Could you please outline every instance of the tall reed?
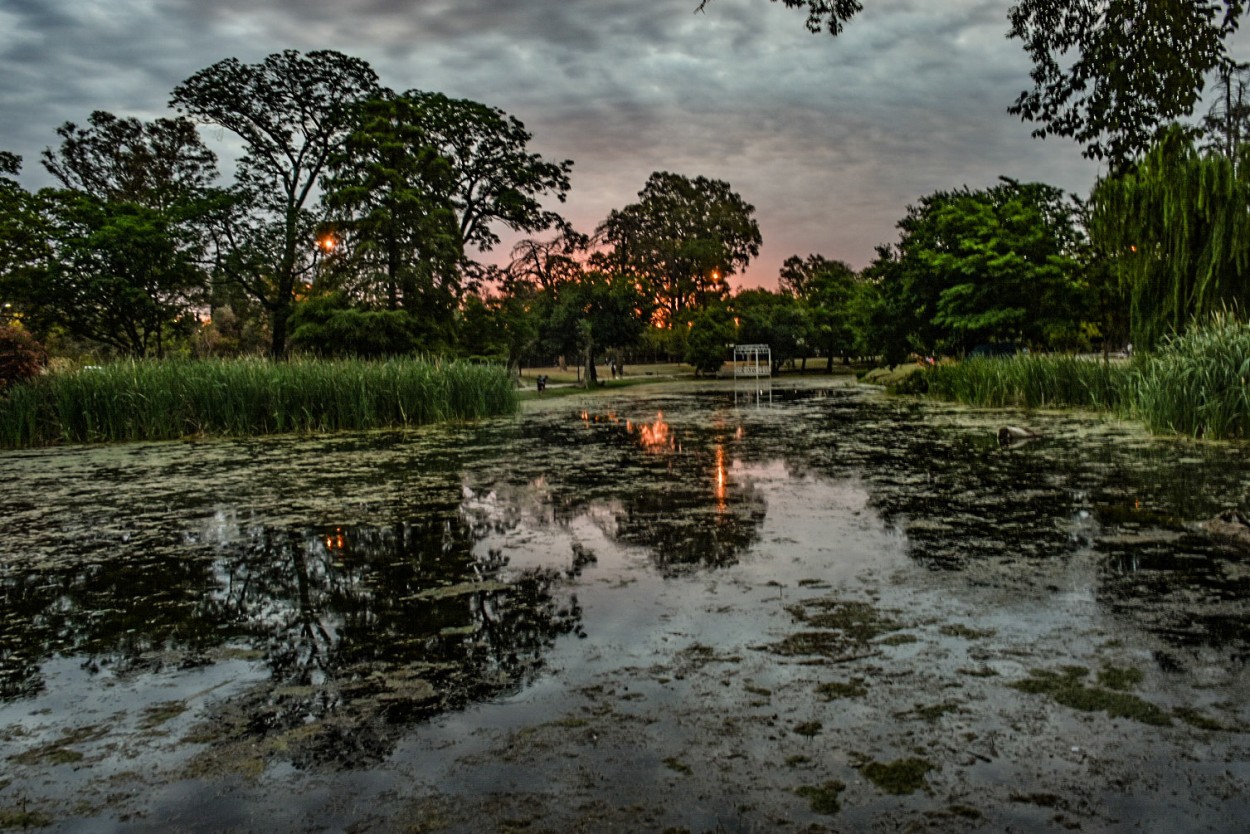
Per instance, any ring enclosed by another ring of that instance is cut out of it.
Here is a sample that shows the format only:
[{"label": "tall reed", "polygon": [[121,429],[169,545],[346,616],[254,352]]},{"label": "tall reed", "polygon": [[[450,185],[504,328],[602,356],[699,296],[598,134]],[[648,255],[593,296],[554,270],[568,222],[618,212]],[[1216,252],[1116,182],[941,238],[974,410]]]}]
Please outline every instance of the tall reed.
[{"label": "tall reed", "polygon": [[12,388],[0,401],[0,445],[11,448],[59,443],[169,439],[198,435],[247,435],[413,426],[444,420],[467,419],[509,413],[517,408],[516,390],[505,368],[452,361],[403,359],[269,362],[261,359],[198,361],[126,361],[75,372],[52,374]]},{"label": "tall reed", "polygon": [[1215,316],[1202,326],[1192,327],[1182,335],[1171,339],[1142,367],[1136,381],[1135,401],[1138,415],[1153,432],[1174,433],[1213,439],[1250,438],[1250,325],[1226,314]]},{"label": "tall reed", "polygon": [[1120,411],[1126,407],[1126,397],[1129,393],[1131,372],[1126,364],[1065,355],[1041,355],[1027,354],[1004,358],[976,358],[953,364],[940,364],[927,373],[928,391],[932,396],[985,406],[1034,408],[1055,407],[1076,407]]},{"label": "tall reed", "polygon": [[1141,420],[1152,432],[1212,439],[1250,438],[1250,324],[1222,313],[1189,328],[1183,335],[1166,339],[1158,351],[1130,362],[1108,363],[1095,359],[1066,356],[1028,356],[973,360],[937,366],[926,374],[927,389],[931,396],[991,407],[1084,407],[1110,411]]}]

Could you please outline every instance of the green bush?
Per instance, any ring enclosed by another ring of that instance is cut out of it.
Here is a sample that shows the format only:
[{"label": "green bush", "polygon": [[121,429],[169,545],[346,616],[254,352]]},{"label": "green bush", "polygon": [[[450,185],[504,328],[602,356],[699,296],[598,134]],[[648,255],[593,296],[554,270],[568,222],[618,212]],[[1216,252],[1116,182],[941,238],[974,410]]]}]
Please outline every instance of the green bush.
[{"label": "green bush", "polygon": [[0,325],[0,392],[7,390],[10,386],[33,378],[40,374],[48,364],[48,354],[41,344],[32,336],[24,330],[8,325]]},{"label": "green bush", "polygon": [[411,353],[418,348],[417,327],[408,312],[400,310],[370,311],[343,306],[343,300],[337,296],[328,296],[308,300],[295,307],[290,323],[292,348],[321,357],[344,357],[377,358]]}]

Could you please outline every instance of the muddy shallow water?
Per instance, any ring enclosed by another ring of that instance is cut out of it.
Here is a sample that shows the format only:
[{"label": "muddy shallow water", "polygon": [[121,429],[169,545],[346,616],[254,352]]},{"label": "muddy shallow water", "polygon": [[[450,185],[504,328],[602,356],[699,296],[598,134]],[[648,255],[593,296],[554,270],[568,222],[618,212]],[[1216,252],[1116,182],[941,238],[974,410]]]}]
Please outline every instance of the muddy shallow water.
[{"label": "muddy shallow water", "polygon": [[[982,411],[885,397],[876,390],[822,380],[758,387],[638,388],[624,394],[531,402],[519,418],[409,432],[60,449],[0,454],[0,512],[7,521],[0,568],[0,825],[63,831],[567,831],[1242,830],[1250,807],[1249,553],[1197,526],[1222,510],[1250,504],[1250,461],[1243,447],[1153,439],[1136,426],[1087,415]],[[1038,431],[1039,440],[1000,448],[995,431],[1008,422]]]}]

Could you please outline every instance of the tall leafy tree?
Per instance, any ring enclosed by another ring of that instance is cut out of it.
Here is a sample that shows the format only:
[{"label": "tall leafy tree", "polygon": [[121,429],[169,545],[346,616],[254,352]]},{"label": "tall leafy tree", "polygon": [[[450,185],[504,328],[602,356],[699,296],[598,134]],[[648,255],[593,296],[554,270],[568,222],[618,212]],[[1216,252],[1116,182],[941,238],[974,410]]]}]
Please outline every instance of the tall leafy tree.
[{"label": "tall leafy tree", "polygon": [[202,144],[193,124],[185,119],[159,119],[149,123],[95,111],[84,129],[70,122],[58,129],[62,145],[44,150],[43,163],[64,187],[44,190],[24,204],[28,218],[39,215],[37,234],[43,236],[43,252],[16,276],[11,276],[10,291],[18,296],[32,326],[45,331],[59,327],[74,336],[101,342],[131,355],[162,354],[171,329],[188,330],[193,320],[191,310],[203,297],[207,281],[203,265],[206,246],[205,226],[221,195],[209,187],[216,177],[215,156]]},{"label": "tall leafy tree", "polygon": [[881,247],[866,276],[876,289],[867,316],[881,328],[876,346],[894,361],[900,359],[904,348],[919,352],[966,351],[981,341],[1020,340],[1049,346],[1073,341],[1079,328],[1083,292],[1074,255],[1080,239],[1075,209],[1060,190],[1041,184],[1006,180],[991,189],[944,191],[924,196],[899,223],[901,241],[894,247]]},{"label": "tall leafy tree", "polygon": [[733,313],[726,304],[717,302],[710,304],[695,312],[692,318],[685,346],[684,361],[695,369],[696,375],[715,375],[724,364],[730,353],[730,347],[734,344],[736,333]]},{"label": "tall leafy tree", "polygon": [[404,309],[410,316],[430,321],[449,321],[460,295],[457,266],[463,250],[449,194],[453,170],[420,125],[412,102],[403,97],[385,96],[366,101],[360,106],[359,120],[340,152],[330,159],[330,172],[324,183],[323,200],[330,212],[321,244],[342,272],[349,276],[348,287],[367,302],[383,305],[390,310]]},{"label": "tall leafy tree", "polygon": [[597,237],[612,249],[605,258],[612,271],[632,278],[659,306],[661,322],[670,326],[711,301],[726,299],[729,290],[726,279],[757,256],[762,241],[753,206],[745,202],[726,182],[698,176],[693,179],[668,172],[654,172],[638,195],[640,200],[619,210],[613,210],[597,230]]},{"label": "tall leafy tree", "polygon": [[737,342],[748,344],[766,344],[770,346],[772,361],[771,374],[776,375],[785,363],[803,357],[808,346],[811,333],[811,323],[806,312],[796,298],[786,293],[775,293],[760,288],[740,292],[733,297],[731,307],[738,320]]},{"label": "tall leafy tree", "polygon": [[880,356],[886,364],[896,365],[904,361],[911,352],[936,341],[936,333],[925,312],[932,307],[932,292],[925,282],[926,271],[918,256],[908,246],[883,244],[877,246],[874,259],[863,272],[864,285],[856,299],[855,313],[858,349],[864,354]]},{"label": "tall leafy tree", "polygon": [[859,276],[843,261],[826,259],[823,255],[811,254],[805,260],[794,254],[784,262],[779,272],[779,287],[797,297],[804,305],[811,325],[813,342],[826,356],[826,371],[831,373],[834,356],[841,356],[846,363],[855,348],[854,314],[853,303],[858,290]]},{"label": "tall leafy tree", "polygon": [[135,118],[122,118],[105,111],[95,111],[89,116],[87,128],[68,122],[56,130],[62,141],[59,147],[44,149],[42,156],[43,165],[64,187],[103,201],[128,202],[159,210],[202,196],[215,185],[218,177],[215,154],[204,145],[193,122],[185,118],[159,118],[149,123]]},{"label": "tall leafy tree", "polygon": [[200,261],[201,240],[176,216],[133,203],[102,201],[75,191],[47,189],[38,195],[49,252],[46,262],[26,273],[30,280],[19,289],[30,324],[43,332],[60,327],[74,336],[97,341],[131,356],[163,355],[169,334],[188,335],[194,322],[192,309],[202,297],[206,277]]},{"label": "tall leafy tree", "polygon": [[23,188],[15,178],[21,172],[22,158],[10,152],[0,151],[0,324],[4,324],[23,314],[25,289],[32,281],[31,271],[36,270],[49,259],[46,236],[35,197]]},{"label": "tall leafy tree", "polygon": [[220,260],[221,267],[264,305],[271,319],[271,354],[281,357],[286,352],[287,325],[299,281],[311,264],[317,218],[310,211],[314,190],[332,155],[343,146],[351,132],[356,104],[378,93],[377,76],[365,61],[325,49],[304,54],[288,49],[249,66],[231,57],[198,72],[174,89],[170,104],[177,110],[232,132],[243,142],[244,151],[236,170],[239,204],[247,208],[225,216],[232,228],[221,233],[220,242],[229,247]]},{"label": "tall leafy tree", "polygon": [[1201,153],[1188,131],[1175,127],[1129,172],[1103,180],[1094,189],[1091,231],[1096,243],[1112,260],[1130,294],[1133,342],[1147,348],[1165,335],[1183,330],[1192,318],[1229,305],[1242,306],[1250,301],[1250,209],[1250,147],[1243,146],[1234,159],[1217,152]]},{"label": "tall leafy tree", "polygon": [[1041,345],[1062,345],[1075,339],[1081,298],[1074,253],[1079,234],[1075,224],[1075,208],[1062,191],[1042,183],[1020,183],[1006,178],[996,187],[975,193],[964,189],[936,203],[925,220],[933,236],[932,247],[920,253],[940,289],[932,322],[945,332],[944,347],[966,350],[983,341],[1020,340]]},{"label": "tall leafy tree", "polygon": [[558,290],[548,324],[549,330],[559,338],[558,347],[562,353],[580,355],[585,371],[584,381],[588,386],[598,381],[594,358],[603,350],[628,348],[638,343],[645,328],[649,311],[648,303],[633,281],[591,269],[578,281],[565,284]]},{"label": "tall leafy tree", "polygon": [[400,97],[411,105],[416,125],[450,163],[452,176],[447,196],[457,217],[459,237],[463,243],[485,253],[501,242],[496,229],[501,226],[515,232],[534,234],[565,225],[561,215],[543,207],[542,200],[550,196],[563,203],[569,190],[572,161],[551,162],[528,149],[532,137],[521,121],[494,107],[468,100],[452,99],[440,93],[411,90]]}]

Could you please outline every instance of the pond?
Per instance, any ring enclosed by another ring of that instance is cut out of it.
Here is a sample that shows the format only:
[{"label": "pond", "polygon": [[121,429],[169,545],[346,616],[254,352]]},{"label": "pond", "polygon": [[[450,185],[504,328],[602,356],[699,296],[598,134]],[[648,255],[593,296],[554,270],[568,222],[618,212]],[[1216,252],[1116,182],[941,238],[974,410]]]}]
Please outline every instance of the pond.
[{"label": "pond", "polygon": [[[7,521],[0,571],[0,825],[60,831],[275,830],[541,831],[1126,830],[1239,830],[1250,809],[1250,553],[1201,522],[1248,503],[1250,464],[1246,447],[1152,438],[1137,426],[1085,414],[988,411],[903,399],[828,378],[757,385],[644,386],[615,393],[531,401],[519,417],[401,432],[70,448],[0,453],[0,512]],[[1000,447],[998,428],[1025,425],[1040,437]]]}]

